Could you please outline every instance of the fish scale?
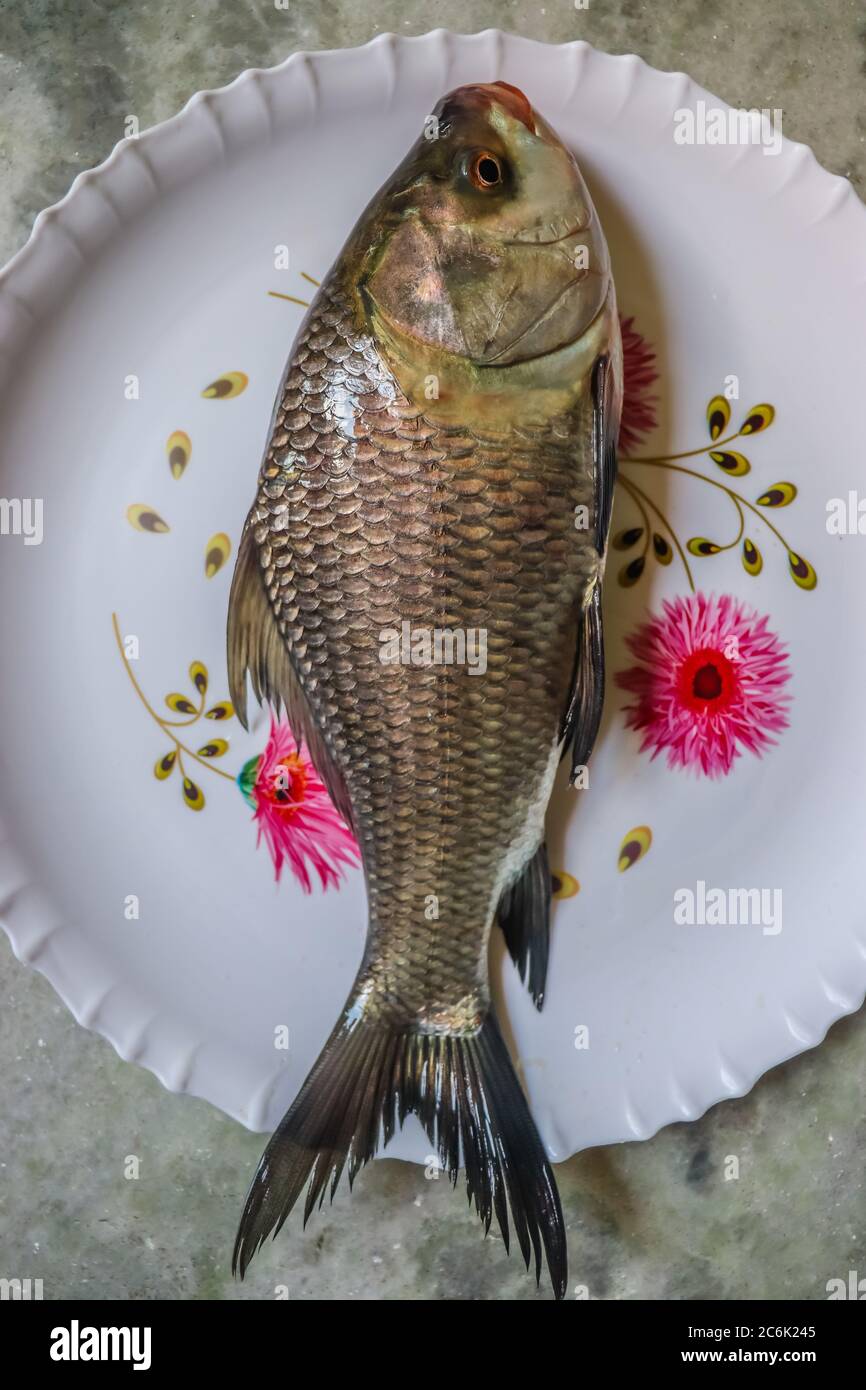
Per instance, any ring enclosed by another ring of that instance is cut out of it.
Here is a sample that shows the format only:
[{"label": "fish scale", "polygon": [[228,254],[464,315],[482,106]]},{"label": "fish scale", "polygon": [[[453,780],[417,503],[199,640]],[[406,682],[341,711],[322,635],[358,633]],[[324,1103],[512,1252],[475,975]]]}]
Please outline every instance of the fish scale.
[{"label": "fish scale", "polygon": [[[407,400],[371,338],[354,330],[351,302],[336,284],[325,282],[314,302],[282,389],[251,519],[268,597],[312,708],[345,777],[365,866],[371,922],[361,975],[369,1013],[435,1030],[476,1027],[488,1007],[487,946],[494,913],[503,889],[537,847],[571,680],[577,620],[596,572],[595,557],[574,522],[576,506],[593,507],[591,479],[574,461],[589,446],[590,419],[554,420],[536,430],[508,431],[494,441],[463,427],[444,427]],[[380,633],[407,620],[432,628],[486,631],[487,672],[473,675],[466,665],[382,665]],[[430,897],[437,899],[438,918],[429,921]]]}]

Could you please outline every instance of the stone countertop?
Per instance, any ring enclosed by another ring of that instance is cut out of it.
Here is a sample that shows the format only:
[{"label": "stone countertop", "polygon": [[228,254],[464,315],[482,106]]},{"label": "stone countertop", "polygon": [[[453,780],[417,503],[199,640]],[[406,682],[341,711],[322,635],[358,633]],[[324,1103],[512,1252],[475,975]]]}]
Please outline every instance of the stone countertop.
[{"label": "stone countertop", "polygon": [[[45,1299],[271,1299],[282,1285],[293,1299],[531,1299],[549,1296],[489,1239],[486,1250],[466,1201],[410,1164],[379,1160],[301,1235],[299,1219],[258,1257],[243,1287],[233,1284],[227,1265],[245,1187],[262,1142],[200,1100],[167,1094],[152,1075],[120,1061],[107,1043],[78,1027],[45,980],[18,964],[0,933],[0,1276],[42,1278]],[[0,10],[0,262],[22,245],[38,210],[62,197],[76,174],[106,158],[133,112],[143,128],[170,116],[198,89],[223,85],[247,67],[272,65],[294,50],[359,44],[383,30],[412,35],[440,25],[467,32],[495,26],[555,43],[583,37],[608,52],[635,52],[662,69],[681,69],[736,106],[782,108],[785,134],[809,144],[826,168],[849,177],[862,196],[864,179],[866,23],[857,0],[677,0],[663,6],[632,0],[591,0],[585,11],[564,0],[529,7],[509,0],[369,0],[187,0],[79,0],[21,0]],[[746,1098],[717,1105],[697,1123],[671,1125],[650,1141],[585,1151],[557,1169],[569,1231],[572,1287],[584,1285],[593,1299],[823,1299],[828,1279],[866,1273],[866,1086],[866,1020],[861,1013],[835,1026],[821,1047],[771,1071]],[[124,1159],[132,1153],[142,1160],[138,1181],[124,1179]],[[739,1180],[725,1181],[727,1157],[739,1158]]]}]

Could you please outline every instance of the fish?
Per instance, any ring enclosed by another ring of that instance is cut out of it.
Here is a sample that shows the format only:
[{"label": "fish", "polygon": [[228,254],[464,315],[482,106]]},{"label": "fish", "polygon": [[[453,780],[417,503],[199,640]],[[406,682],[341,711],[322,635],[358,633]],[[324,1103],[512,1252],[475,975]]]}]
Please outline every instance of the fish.
[{"label": "fish", "polygon": [[507,1250],[512,1236],[539,1283],[543,1253],[556,1299],[568,1289],[565,1224],[554,1175],[491,1004],[488,949],[495,923],[539,1010],[546,991],[551,885],[543,822],[559,762],[570,754],[573,781],[585,767],[598,732],[604,699],[602,585],[614,486],[622,390],[622,352],[614,283],[604,233],[576,159],[519,88],[501,81],[461,86],[440,99],[408,153],[363,212],[308,309],[279,385],[256,494],[239,545],[228,610],[227,647],[231,699],[246,727],[248,690],[285,713],[360,848],[368,902],[367,937],[356,979],[323,1050],[265,1150],[246,1197],[232,1259],[240,1278],[267,1236],[276,1235],[305,1189],[304,1223],[346,1173],[349,1184],[411,1114],[416,1116],[453,1184],[461,1171],[486,1234],[495,1218]]}]

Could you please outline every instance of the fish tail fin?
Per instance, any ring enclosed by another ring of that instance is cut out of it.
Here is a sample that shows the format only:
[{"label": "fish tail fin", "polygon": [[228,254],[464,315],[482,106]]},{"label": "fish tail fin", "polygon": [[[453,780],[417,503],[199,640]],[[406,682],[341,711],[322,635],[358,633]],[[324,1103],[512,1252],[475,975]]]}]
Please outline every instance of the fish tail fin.
[{"label": "fish tail fin", "polygon": [[495,1019],[490,1013],[475,1033],[458,1035],[389,1030],[385,1024],[346,1015],[336,1028],[294,1102],[268,1144],[248,1192],[235,1243],[232,1270],[242,1278],[252,1258],[270,1233],[277,1234],[306,1186],[304,1224],[328,1192],[332,1199],[344,1169],[351,1186],[358,1172],[390,1139],[409,1113],[417,1114],[444,1170],[455,1184],[462,1160],[469,1194],[487,1233],[495,1215],[508,1250],[510,1205],[514,1234],[528,1269],[534,1257],[536,1280],[540,1281],[543,1250],[556,1298],[563,1298],[567,1282],[567,1255],[564,1223],[555,1179]]}]

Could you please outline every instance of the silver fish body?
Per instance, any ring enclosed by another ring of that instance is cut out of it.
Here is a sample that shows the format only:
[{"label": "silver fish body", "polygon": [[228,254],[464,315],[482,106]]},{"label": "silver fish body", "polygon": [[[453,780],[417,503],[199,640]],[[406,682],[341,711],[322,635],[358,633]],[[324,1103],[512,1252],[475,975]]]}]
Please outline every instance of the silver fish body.
[{"label": "silver fish body", "polygon": [[[551,235],[496,239],[449,224],[432,279],[413,260],[437,238],[423,217],[363,220],[317,295],[290,356],[236,570],[229,618],[229,666],[235,703],[243,715],[247,670],[257,694],[283,703],[361,848],[369,902],[368,935],[358,978],[331,1039],[265,1155],[248,1197],[235,1257],[242,1271],[268,1230],[278,1227],[308,1181],[307,1212],[347,1163],[351,1177],[410,1111],[418,1114],[452,1175],[463,1161],[472,1198],[487,1226],[494,1214],[507,1234],[506,1195],[523,1254],[544,1245],[558,1296],[565,1283],[564,1235],[555,1184],[490,1009],[487,946],[496,917],[540,1008],[544,993],[550,887],[544,844],[544,816],[558,762],[569,743],[576,763],[588,757],[600,717],[602,683],[600,597],[621,389],[618,318],[603,240],[583,185],[576,232],[564,213]],[[472,122],[491,108],[504,128],[527,127],[548,153],[549,136],[504,88],[505,94],[465,99]],[[498,307],[493,283],[479,312],[458,312],[479,259],[496,266],[505,286]],[[601,247],[592,285],[560,261],[582,229]],[[515,268],[525,264],[535,298],[514,287]]]}]

